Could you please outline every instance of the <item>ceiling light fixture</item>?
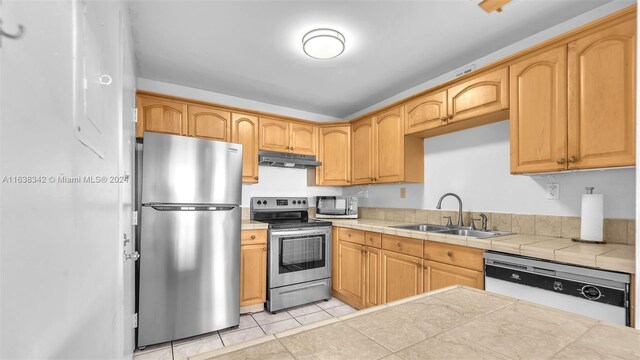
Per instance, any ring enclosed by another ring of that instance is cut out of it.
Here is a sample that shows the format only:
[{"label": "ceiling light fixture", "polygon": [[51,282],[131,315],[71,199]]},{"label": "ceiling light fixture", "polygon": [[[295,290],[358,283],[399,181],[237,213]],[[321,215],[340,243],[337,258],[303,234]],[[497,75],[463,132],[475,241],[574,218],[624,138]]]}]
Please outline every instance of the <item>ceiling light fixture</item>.
[{"label": "ceiling light fixture", "polygon": [[327,59],[334,58],[342,54],[345,49],[345,37],[338,31],[327,28],[319,28],[310,31],[305,34],[302,39],[303,51],[309,56],[316,59]]}]

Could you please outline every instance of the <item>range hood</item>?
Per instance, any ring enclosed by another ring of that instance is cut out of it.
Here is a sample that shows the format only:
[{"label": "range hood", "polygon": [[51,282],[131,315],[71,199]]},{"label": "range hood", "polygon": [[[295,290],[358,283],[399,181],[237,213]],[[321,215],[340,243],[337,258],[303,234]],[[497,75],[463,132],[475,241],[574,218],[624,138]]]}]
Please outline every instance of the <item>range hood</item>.
[{"label": "range hood", "polygon": [[259,150],[259,166],[266,166],[290,168],[298,168],[302,169],[320,166],[321,162],[316,161],[316,157],[313,155],[304,155],[288,153]]}]

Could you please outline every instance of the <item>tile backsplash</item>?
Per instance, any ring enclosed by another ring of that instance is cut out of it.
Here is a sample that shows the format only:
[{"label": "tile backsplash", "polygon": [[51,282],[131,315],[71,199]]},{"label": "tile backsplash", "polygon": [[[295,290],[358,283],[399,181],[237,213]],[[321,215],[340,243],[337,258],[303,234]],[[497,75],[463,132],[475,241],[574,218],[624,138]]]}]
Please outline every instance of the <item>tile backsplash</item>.
[{"label": "tile backsplash", "polygon": [[[507,231],[516,233],[569,238],[578,238],[580,234],[580,217],[518,214],[484,212],[488,219],[488,228],[492,230]],[[455,225],[457,218],[457,211],[389,208],[359,207],[360,218],[364,218],[397,221],[446,225],[449,215]],[[635,220],[617,219],[604,219],[604,238],[607,243],[635,244]],[[480,219],[480,212],[473,212],[465,211],[463,215],[464,226],[469,226],[471,219]],[[476,221],[476,226],[480,228],[480,221]]]}]

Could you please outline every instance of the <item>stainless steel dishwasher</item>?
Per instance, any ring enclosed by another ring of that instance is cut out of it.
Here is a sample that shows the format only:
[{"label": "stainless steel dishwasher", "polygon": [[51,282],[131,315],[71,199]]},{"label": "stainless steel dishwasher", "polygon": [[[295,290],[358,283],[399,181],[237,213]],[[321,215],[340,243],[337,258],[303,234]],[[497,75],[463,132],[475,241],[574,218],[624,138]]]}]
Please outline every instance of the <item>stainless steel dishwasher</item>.
[{"label": "stainless steel dishwasher", "polygon": [[555,308],[562,310],[628,326],[630,325],[630,281],[632,277],[628,274],[563,264],[526,257],[487,251],[484,255],[485,263],[485,290],[491,292],[508,296]]}]

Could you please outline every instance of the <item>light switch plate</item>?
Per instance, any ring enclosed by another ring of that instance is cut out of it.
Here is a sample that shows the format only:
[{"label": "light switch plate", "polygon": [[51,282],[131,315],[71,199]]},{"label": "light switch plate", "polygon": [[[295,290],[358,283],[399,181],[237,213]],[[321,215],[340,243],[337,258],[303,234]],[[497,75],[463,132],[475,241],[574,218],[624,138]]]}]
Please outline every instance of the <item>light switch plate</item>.
[{"label": "light switch plate", "polygon": [[551,183],[547,184],[547,199],[551,200],[555,200],[559,199],[560,185],[556,183]]},{"label": "light switch plate", "polygon": [[406,189],[405,187],[401,187],[400,190],[400,198],[406,198]]}]

